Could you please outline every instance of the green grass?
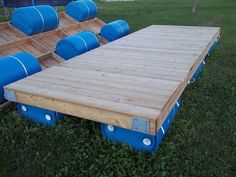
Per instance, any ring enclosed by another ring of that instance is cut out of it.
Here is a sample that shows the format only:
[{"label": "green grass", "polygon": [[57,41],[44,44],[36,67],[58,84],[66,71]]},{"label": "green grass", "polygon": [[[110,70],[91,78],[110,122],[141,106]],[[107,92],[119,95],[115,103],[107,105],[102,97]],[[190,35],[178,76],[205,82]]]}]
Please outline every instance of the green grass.
[{"label": "green grass", "polygon": [[98,2],[100,18],[107,22],[119,18],[127,20],[133,32],[151,24],[163,24],[221,26],[221,39],[213,55],[209,58],[198,80],[193,86],[189,86],[185,91],[182,98],[182,106],[160,147],[158,152],[149,155],[143,152],[136,152],[126,145],[114,144],[112,145],[102,137],[98,123],[75,118],[69,116],[52,128],[47,128],[37,125],[31,125],[19,115],[14,107],[0,111],[0,176],[27,176],[99,176],[110,176],[119,177],[130,176],[134,177],[149,176],[175,176],[182,177],[197,176],[201,177],[214,176],[224,177],[231,176],[236,176],[236,80],[236,0],[198,0],[198,9],[195,15],[191,15],[191,0],[137,0],[136,2],[106,3]]}]

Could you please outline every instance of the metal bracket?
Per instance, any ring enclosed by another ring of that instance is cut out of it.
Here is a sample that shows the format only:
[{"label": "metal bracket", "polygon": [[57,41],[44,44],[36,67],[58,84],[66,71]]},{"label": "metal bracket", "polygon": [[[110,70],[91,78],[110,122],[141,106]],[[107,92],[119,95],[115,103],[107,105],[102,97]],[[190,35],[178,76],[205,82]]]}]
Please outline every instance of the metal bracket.
[{"label": "metal bracket", "polygon": [[149,120],[147,119],[142,118],[134,117],[132,121],[132,130],[137,131],[143,133],[149,134],[150,128],[149,124]]},{"label": "metal bracket", "polygon": [[5,99],[9,100],[7,101],[17,102],[17,100],[15,92],[11,90],[4,90],[4,95]]}]

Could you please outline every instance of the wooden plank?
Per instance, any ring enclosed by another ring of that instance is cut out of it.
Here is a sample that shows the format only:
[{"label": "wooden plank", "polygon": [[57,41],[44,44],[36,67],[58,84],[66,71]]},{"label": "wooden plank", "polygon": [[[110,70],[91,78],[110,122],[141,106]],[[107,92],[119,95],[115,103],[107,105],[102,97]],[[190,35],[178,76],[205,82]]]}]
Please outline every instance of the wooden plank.
[{"label": "wooden plank", "polygon": [[[192,77],[198,68],[202,61],[202,57],[203,58],[207,55],[208,51],[212,44],[215,39],[219,37],[220,33],[220,28],[213,28],[215,29],[212,33],[214,34],[210,35],[208,43],[206,43],[206,46],[203,52],[199,53],[199,54],[195,59],[191,68],[189,71],[188,75],[186,76],[180,85],[172,95],[163,107],[161,111],[161,114],[157,120],[157,124],[156,126],[158,131],[159,129],[165,120],[165,119],[177,101],[180,95],[181,95],[188,84],[189,81]],[[207,27],[199,27],[203,29]],[[195,27],[191,27],[189,28],[193,28]]]},{"label": "wooden plank", "polygon": [[150,31],[155,31],[159,30],[166,31],[172,29],[173,31],[171,32],[177,32],[175,31],[182,29],[180,30],[184,30],[184,31],[189,33],[196,32],[196,31],[204,33],[206,31],[210,31],[214,33],[216,31],[220,31],[220,27],[213,27],[197,26],[191,26],[179,25],[181,26],[177,25],[151,25],[147,28],[146,28],[145,32]]},{"label": "wooden plank", "polygon": [[150,134],[154,135],[159,129],[168,114],[183,91],[202,60],[207,53],[210,46],[219,34],[219,28],[183,27],[175,26],[177,27],[166,26],[151,26],[137,32],[84,54],[39,73],[22,80],[16,82],[5,87],[6,90],[11,90],[15,92],[19,102],[53,110],[76,116],[125,128],[132,129],[132,121],[134,117],[144,118],[150,121]]},{"label": "wooden plank", "polygon": [[[94,20],[93,18],[93,20],[88,22],[78,23],[62,28],[59,30],[61,31],[67,35],[68,36],[76,34],[80,32],[88,30],[94,32],[98,38],[100,42],[100,45],[104,45],[108,43],[109,42],[104,39],[104,38],[99,35],[98,34],[101,27],[97,26],[100,24],[104,25],[105,23],[98,19]],[[87,26],[83,25],[86,24]],[[92,22],[95,21],[94,23]]]},{"label": "wooden plank", "polygon": [[38,59],[40,63],[43,70],[50,67],[57,65],[65,60],[53,52],[48,52],[50,53],[43,54],[43,55],[38,57]]},{"label": "wooden plank", "polygon": [[64,66],[68,67],[73,68],[80,70],[93,70],[93,69],[98,71],[110,73],[117,73],[125,75],[130,75],[144,77],[160,79],[164,79],[174,81],[181,81],[181,78],[186,75],[187,71],[183,70],[180,70],[176,68],[164,69],[166,68],[159,69],[155,69],[155,67],[154,66],[152,70],[151,67],[135,67],[133,64],[132,68],[124,64],[116,66],[116,65],[109,64],[111,65],[101,64],[102,65],[91,64],[76,64],[78,65],[68,63]]},{"label": "wooden plank", "polygon": [[[152,119],[161,112],[157,110],[128,104],[116,102],[111,101],[103,99],[98,99],[90,96],[78,95],[75,96],[73,93],[69,92],[68,93],[66,87],[63,92],[63,88],[58,91],[54,85],[48,84],[46,88],[45,85],[41,86],[40,87],[40,82],[36,83],[37,82],[32,82],[35,83],[31,85],[22,83],[21,80],[18,81],[9,85],[14,85],[15,89],[18,90],[24,90],[24,92],[31,93],[34,95],[46,97],[50,97],[54,96],[61,100],[65,100],[73,102],[79,104],[90,106],[92,107],[106,109],[112,111],[118,112],[122,112],[126,114],[129,114],[140,117],[146,117],[150,119]],[[27,78],[26,77],[25,82],[29,83],[31,76]],[[9,86],[4,87],[7,89],[8,87]],[[18,98],[16,99],[20,102]]]},{"label": "wooden plank", "polygon": [[[29,80],[24,83],[27,84],[34,84],[35,87],[40,88],[46,88],[50,90],[50,91],[55,90],[59,92],[65,92],[72,93],[73,91],[74,96],[79,97],[81,96],[86,97],[97,99],[105,101],[110,101],[122,104],[129,104],[129,105],[145,107],[147,108],[160,110],[162,108],[161,105],[166,101],[168,97],[162,94],[158,95],[157,94],[152,97],[150,97],[147,95],[142,94],[143,91],[136,90],[135,92],[131,92],[130,90],[126,90],[125,89],[121,92],[120,93],[121,90],[113,86],[108,88],[109,87],[100,86],[102,82],[92,83],[86,83],[78,85],[70,79],[65,82],[58,83],[57,80],[52,80],[49,76],[48,79],[44,79],[43,81],[39,78],[34,78],[33,80]],[[158,97],[160,101],[153,100],[153,97]],[[52,84],[50,88],[47,88],[48,84]],[[132,88],[128,87],[128,89]]]},{"label": "wooden plank", "polygon": [[[159,63],[171,63],[188,64],[192,64],[192,62],[194,59],[195,55],[193,54],[185,54],[185,55],[178,53],[172,54],[168,53],[168,55],[165,53],[161,52],[156,55],[155,53],[147,52],[149,53],[144,53],[140,51],[130,51],[120,50],[110,49],[108,50],[102,47],[103,48],[100,48],[99,52],[95,51],[91,51],[90,53],[96,53],[96,58],[101,58],[105,55],[111,59],[111,61],[114,56],[118,56],[122,58],[135,61],[140,60],[142,61],[145,60],[147,64],[148,63],[153,64],[153,61],[155,64],[158,60]],[[87,54],[85,54],[79,57],[82,59],[85,56],[87,56]]]},{"label": "wooden plank", "polygon": [[0,46],[0,55],[3,56],[18,52],[20,52],[24,51],[30,53],[36,57],[41,56],[43,54],[47,53],[47,49],[36,41],[30,38],[31,37],[26,37],[26,38],[13,42],[1,45]]},{"label": "wooden plank", "polygon": [[59,40],[67,36],[64,32],[56,30],[52,30],[50,31],[38,34],[33,36],[32,39],[33,39],[39,43],[43,46],[47,48],[50,51],[55,51],[56,45]]},{"label": "wooden plank", "polygon": [[99,34],[102,27],[102,26],[106,25],[104,24],[106,23],[101,20],[97,18],[92,19],[85,21],[80,23],[85,26],[86,29],[91,31],[95,33],[95,34]]},{"label": "wooden plank", "polygon": [[59,12],[58,14],[60,19],[58,28],[60,29],[61,28],[67,27],[73,24],[75,24],[78,22],[64,12]]},{"label": "wooden plank", "polygon": [[76,34],[85,30],[85,28],[82,24],[78,23],[74,24],[73,24],[69,26],[62,28],[59,30],[61,31],[68,36]]},{"label": "wooden plank", "polygon": [[25,37],[26,35],[14,27],[8,22],[4,22],[6,23],[0,23],[0,41],[1,45],[4,44],[15,41],[19,39],[21,39]]},{"label": "wooden plank", "polygon": [[[119,88],[123,89],[123,85],[131,85],[136,87],[140,87],[140,89],[152,89],[156,90],[161,89],[170,90],[174,89],[179,82],[173,81],[163,80],[159,79],[155,79],[143,77],[128,75],[127,76],[122,74],[112,73],[101,72],[90,70],[80,70],[71,68],[63,67],[60,66],[51,68],[49,73],[48,74],[48,70],[41,74],[42,75],[48,75],[52,72],[57,73],[59,77],[63,77],[60,75],[65,75],[63,76],[69,78],[73,79],[74,76],[78,81],[80,78],[85,80],[82,82],[87,82],[92,81],[90,82],[96,83],[96,81],[104,81],[105,86],[108,85],[120,85]],[[61,64],[64,65],[64,63]]]},{"label": "wooden plank", "polygon": [[96,36],[97,36],[100,42],[100,46],[107,44],[108,42],[106,39],[101,36],[97,34]]}]

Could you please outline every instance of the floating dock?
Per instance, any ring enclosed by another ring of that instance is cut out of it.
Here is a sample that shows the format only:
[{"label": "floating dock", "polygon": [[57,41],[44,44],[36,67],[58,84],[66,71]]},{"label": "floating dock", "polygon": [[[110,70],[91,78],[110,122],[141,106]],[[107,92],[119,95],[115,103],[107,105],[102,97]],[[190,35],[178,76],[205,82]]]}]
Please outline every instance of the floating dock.
[{"label": "floating dock", "polygon": [[[61,63],[48,69],[11,84],[5,87],[5,95],[8,100],[38,107],[43,108],[70,115],[120,127],[152,135],[155,135],[160,128],[169,113],[174,106],[211,47],[219,36],[220,29],[215,27],[168,26],[157,25],[153,25],[122,38],[67,61]],[[145,126],[137,124],[145,123]],[[54,57],[49,54],[48,57]],[[51,44],[47,47],[51,48]]]}]

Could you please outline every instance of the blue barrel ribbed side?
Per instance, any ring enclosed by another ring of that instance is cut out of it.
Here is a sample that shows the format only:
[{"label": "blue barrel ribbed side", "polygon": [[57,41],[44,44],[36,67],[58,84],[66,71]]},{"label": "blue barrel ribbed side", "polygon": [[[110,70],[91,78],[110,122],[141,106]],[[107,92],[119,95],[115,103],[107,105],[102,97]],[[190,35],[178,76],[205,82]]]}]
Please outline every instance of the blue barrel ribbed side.
[{"label": "blue barrel ribbed side", "polygon": [[97,11],[97,7],[95,3],[91,0],[80,0],[78,1],[73,1],[67,5],[66,9],[66,13],[73,18],[80,22],[91,19],[96,17]]},{"label": "blue barrel ribbed side", "polygon": [[85,31],[65,38],[60,40],[57,44],[56,49],[56,53],[63,58],[67,60],[86,52],[96,48],[99,47],[100,44],[98,39],[94,33],[87,31]]},{"label": "blue barrel ribbed side", "polygon": [[129,34],[130,30],[129,26],[127,22],[123,20],[118,20],[111,22],[103,26],[100,32],[100,35],[107,40],[110,41],[110,42],[120,38]]},{"label": "blue barrel ribbed side", "polygon": [[14,11],[11,19],[12,21],[12,25],[19,29],[21,31],[28,35],[31,35],[50,30],[57,28],[57,27],[59,23],[59,19],[58,15],[56,11],[52,6],[46,5],[37,5],[39,6],[35,6],[25,7],[19,8]]},{"label": "blue barrel ribbed side", "polygon": [[3,87],[7,85],[20,79],[24,78],[37,72],[41,71],[41,67],[38,61],[35,57],[28,53],[24,52],[19,52],[21,53],[14,53],[14,54],[3,57],[0,60],[0,72],[1,70],[0,79],[0,103],[1,103],[7,100],[4,99],[4,92]]}]

